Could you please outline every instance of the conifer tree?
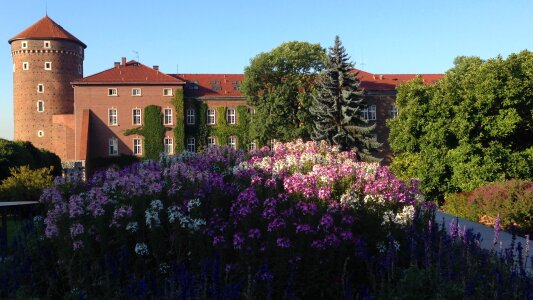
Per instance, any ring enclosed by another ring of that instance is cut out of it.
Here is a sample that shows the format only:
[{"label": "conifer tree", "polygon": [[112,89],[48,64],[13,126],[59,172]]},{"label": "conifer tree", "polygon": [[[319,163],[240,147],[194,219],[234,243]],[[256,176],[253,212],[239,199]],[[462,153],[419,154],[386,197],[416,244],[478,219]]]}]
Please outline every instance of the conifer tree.
[{"label": "conifer tree", "polygon": [[367,106],[363,95],[363,91],[359,90],[360,81],[357,77],[357,73],[353,72],[354,65],[350,62],[350,58],[346,53],[338,36],[336,36],[334,46],[329,48],[325,69],[320,73],[317,83],[317,91],[313,98],[312,105],[310,111],[314,118],[312,139],[317,140],[326,140],[332,144],[340,146],[341,150],[356,149],[362,158],[369,161],[379,161],[370,154],[381,145],[370,135],[376,124],[370,125],[361,115],[361,110]]}]

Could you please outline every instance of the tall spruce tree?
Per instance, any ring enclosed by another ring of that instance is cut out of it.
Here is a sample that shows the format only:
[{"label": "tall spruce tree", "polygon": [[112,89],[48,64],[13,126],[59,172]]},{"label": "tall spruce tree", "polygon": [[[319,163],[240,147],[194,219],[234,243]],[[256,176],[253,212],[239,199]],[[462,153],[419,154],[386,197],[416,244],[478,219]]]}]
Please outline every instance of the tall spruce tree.
[{"label": "tall spruce tree", "polygon": [[361,111],[367,105],[363,95],[363,91],[359,90],[360,81],[353,70],[354,66],[341,43],[340,39],[336,35],[334,46],[329,48],[325,69],[320,73],[317,83],[317,92],[313,98],[310,112],[314,118],[312,138],[316,140],[326,140],[332,144],[340,146],[341,150],[356,149],[363,160],[372,161],[380,161],[370,154],[377,149],[381,144],[371,137],[371,132],[375,129],[375,124],[370,124],[361,115]]}]

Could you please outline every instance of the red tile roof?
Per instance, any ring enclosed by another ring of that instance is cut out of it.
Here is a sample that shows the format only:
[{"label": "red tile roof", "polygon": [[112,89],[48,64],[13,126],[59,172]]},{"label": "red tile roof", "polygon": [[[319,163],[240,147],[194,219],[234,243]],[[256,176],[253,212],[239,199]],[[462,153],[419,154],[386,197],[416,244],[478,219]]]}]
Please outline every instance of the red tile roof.
[{"label": "red tile roof", "polygon": [[185,84],[185,82],[177,78],[173,77],[161,72],[157,69],[146,66],[134,60],[132,60],[126,63],[124,57],[121,63],[115,63],[114,67],[96,74],[84,78],[72,83],[76,85],[93,84],[172,84]]},{"label": "red tile roof", "polygon": [[[185,95],[189,97],[244,97],[239,90],[234,89],[241,83],[244,78],[244,74],[169,74],[188,83],[185,87]],[[354,70],[354,72],[359,72],[358,76],[361,81],[360,88],[368,91],[381,92],[392,92],[396,90],[396,86],[402,83],[413,79],[420,75],[425,82],[432,83],[442,78],[445,74],[374,74],[359,70]],[[237,81],[239,84],[233,84]],[[197,89],[193,88],[197,85]]]},{"label": "red tile roof", "polygon": [[15,40],[28,39],[61,39],[73,41],[78,43],[86,49],[86,45],[70,33],[47,16],[46,16],[41,19],[35,23],[30,26],[26,29],[15,36],[8,41],[10,43]]}]

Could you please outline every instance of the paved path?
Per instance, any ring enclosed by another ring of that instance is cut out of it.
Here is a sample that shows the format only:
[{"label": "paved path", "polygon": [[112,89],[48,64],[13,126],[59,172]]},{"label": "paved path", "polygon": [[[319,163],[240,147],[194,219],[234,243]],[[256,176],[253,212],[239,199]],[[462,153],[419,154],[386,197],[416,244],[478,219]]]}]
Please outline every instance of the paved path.
[{"label": "paved path", "polygon": [[[474,233],[481,233],[481,247],[489,250],[493,247],[494,233],[494,229],[490,227],[474,222],[459,218],[458,217],[458,223],[461,228],[465,227],[468,229],[472,229]],[[446,228],[448,229],[450,224],[456,217],[437,210],[435,220],[437,223],[442,224],[443,220]],[[502,244],[502,248],[505,249],[509,247],[511,243],[512,238],[512,234],[508,233],[509,232],[500,231],[499,236],[499,240]],[[533,257],[533,243],[530,236],[530,249],[528,259],[527,269],[533,272],[533,267],[531,261],[531,257]],[[517,236],[515,240],[515,250],[517,245],[519,241],[525,250],[525,245],[526,241],[525,238],[519,237]],[[496,251],[499,251],[499,245],[496,246]]]}]

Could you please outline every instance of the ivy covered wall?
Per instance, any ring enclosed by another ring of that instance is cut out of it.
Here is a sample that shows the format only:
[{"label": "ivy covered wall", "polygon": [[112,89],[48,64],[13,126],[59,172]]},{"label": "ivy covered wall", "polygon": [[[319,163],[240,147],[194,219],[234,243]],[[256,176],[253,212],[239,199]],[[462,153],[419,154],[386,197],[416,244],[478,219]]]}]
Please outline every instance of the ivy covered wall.
[{"label": "ivy covered wall", "polygon": [[151,105],[144,108],[143,125],[142,127],[130,129],[124,132],[125,136],[136,134],[144,137],[144,142],[143,157],[146,159],[159,159],[160,153],[164,151],[164,140],[165,132],[171,129],[165,127],[163,124],[163,118],[160,106]]},{"label": "ivy covered wall", "polygon": [[185,147],[185,126],[184,97],[183,90],[175,90],[175,95],[172,101],[172,104],[174,108],[174,113],[176,117],[176,121],[174,129],[173,129],[175,145],[175,153],[179,153],[183,152],[186,148]]}]

